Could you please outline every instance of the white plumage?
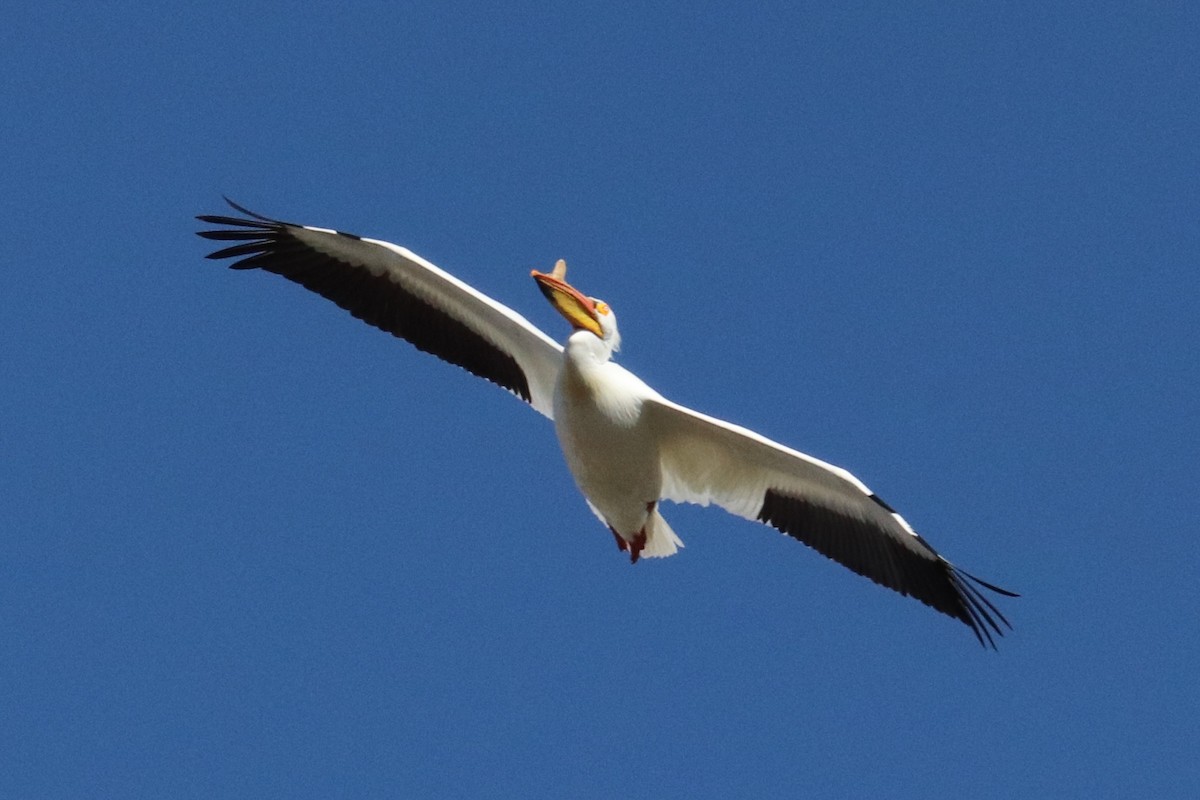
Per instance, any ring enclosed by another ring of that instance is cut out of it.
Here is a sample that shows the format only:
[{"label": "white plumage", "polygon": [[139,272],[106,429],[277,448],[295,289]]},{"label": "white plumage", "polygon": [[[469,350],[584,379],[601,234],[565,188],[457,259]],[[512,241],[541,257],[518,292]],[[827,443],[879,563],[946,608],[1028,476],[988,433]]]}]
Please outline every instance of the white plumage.
[{"label": "white plumage", "polygon": [[261,216],[229,202],[248,217],[200,216],[201,221],[224,227],[199,232],[203,238],[237,243],[209,255],[209,259],[234,258],[233,268],[272,271],[326,297],[363,320],[507,389],[553,420],[567,464],[587,502],[632,560],[673,555],[683,544],[661,515],[659,500],[718,505],[738,516],[770,525],[878,583],[922,602],[967,624],[981,642],[991,645],[1009,623],[980,589],[1016,596],[957,569],[933,550],[905,520],[850,473],[740,427],[700,414],[666,399],[611,359],[620,342],[615,315],[604,302],[585,296],[565,281],[565,265],[561,260],[551,274],[532,273],[538,287],[574,328],[564,348],[521,316],[400,246],[327,229],[296,225]]}]

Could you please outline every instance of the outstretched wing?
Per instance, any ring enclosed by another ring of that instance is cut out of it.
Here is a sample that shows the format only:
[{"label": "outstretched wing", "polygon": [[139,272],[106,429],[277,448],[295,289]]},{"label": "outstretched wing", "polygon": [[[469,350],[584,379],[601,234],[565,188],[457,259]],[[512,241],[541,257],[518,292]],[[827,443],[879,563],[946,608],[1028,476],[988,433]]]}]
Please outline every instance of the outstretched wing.
[{"label": "outstretched wing", "polygon": [[472,373],[497,384],[526,401],[545,416],[552,417],[554,384],[561,364],[562,347],[520,315],[402,247],[390,243],[331,230],[278,221],[247,210],[227,199],[230,205],[247,217],[203,215],[197,219],[223,228],[198,232],[205,239],[236,243],[208,255],[210,259],[238,258],[231,266],[236,269],[260,269],[283,276],[327,298],[360,319]]},{"label": "outstretched wing", "polygon": [[661,399],[647,401],[644,412],[660,441],[664,498],[703,505],[714,503],[743,518],[769,524],[850,569],[904,595],[908,595],[968,625],[982,643],[995,647],[993,635],[1004,635],[1001,625],[1012,628],[1003,615],[981,592],[981,587],[1006,596],[1017,596],[956,569],[912,529],[905,520],[849,472],[783,446],[753,432]]}]

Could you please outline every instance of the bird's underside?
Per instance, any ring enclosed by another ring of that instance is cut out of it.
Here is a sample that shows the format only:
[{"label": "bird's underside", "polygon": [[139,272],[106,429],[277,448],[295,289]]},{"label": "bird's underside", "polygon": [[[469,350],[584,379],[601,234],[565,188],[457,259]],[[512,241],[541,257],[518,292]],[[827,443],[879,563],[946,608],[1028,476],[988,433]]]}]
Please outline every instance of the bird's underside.
[{"label": "bird's underside", "polygon": [[565,263],[549,273],[532,273],[540,291],[574,328],[564,348],[517,313],[405,249],[389,243],[330,230],[286,223],[255,214],[229,201],[244,217],[200,215],[199,220],[220,227],[199,232],[203,238],[231,243],[207,257],[235,259],[232,267],[273,272],[329,299],[362,320],[508,390],[553,420],[569,467],[589,505],[635,564],[642,557],[672,555],[682,544],[660,513],[660,500],[717,505],[738,516],[772,526],[872,581],[923,603],[968,625],[982,644],[991,646],[1010,624],[982,590],[1012,597],[1017,595],[973,577],[941,557],[905,520],[849,472],[764,438],[757,433],[672,403],[610,359],[619,344],[615,315],[604,302],[585,296],[565,281]]}]

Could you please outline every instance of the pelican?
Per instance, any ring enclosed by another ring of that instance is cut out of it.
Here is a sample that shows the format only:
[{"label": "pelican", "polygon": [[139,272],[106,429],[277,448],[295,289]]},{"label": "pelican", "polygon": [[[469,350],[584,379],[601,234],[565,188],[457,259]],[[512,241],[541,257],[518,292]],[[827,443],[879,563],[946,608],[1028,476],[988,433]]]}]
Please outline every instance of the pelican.
[{"label": "pelican", "polygon": [[365,322],[506,389],[552,421],[568,467],[587,503],[631,560],[674,555],[683,543],[661,514],[660,502],[715,504],[740,517],[770,525],[872,581],[917,600],[969,626],[981,644],[990,648],[1011,624],[981,590],[1012,597],[1017,595],[974,577],[943,558],[900,515],[850,472],[775,442],[745,428],[702,414],[670,401],[611,359],[621,343],[615,313],[607,303],[582,293],[566,281],[566,265],[561,259],[550,273],[531,271],[538,289],[573,328],[563,347],[517,313],[401,246],[330,229],[284,222],[254,213],[225,198],[243,216],[201,215],[196,219],[219,228],[197,232],[204,239],[235,243],[206,256],[210,259],[233,259],[233,269],[261,269],[281,276],[327,298]]}]

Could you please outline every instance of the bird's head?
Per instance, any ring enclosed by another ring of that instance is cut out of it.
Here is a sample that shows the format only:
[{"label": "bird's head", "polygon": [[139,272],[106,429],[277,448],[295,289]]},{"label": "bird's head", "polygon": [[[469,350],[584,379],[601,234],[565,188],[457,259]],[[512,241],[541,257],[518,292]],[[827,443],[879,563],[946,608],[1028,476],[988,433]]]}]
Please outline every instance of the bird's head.
[{"label": "bird's head", "polygon": [[548,274],[533,270],[531,274],[543,294],[576,331],[588,331],[597,337],[613,351],[619,349],[620,339],[614,312],[605,302],[584,295],[565,281],[566,263],[560,259],[552,272]]}]

